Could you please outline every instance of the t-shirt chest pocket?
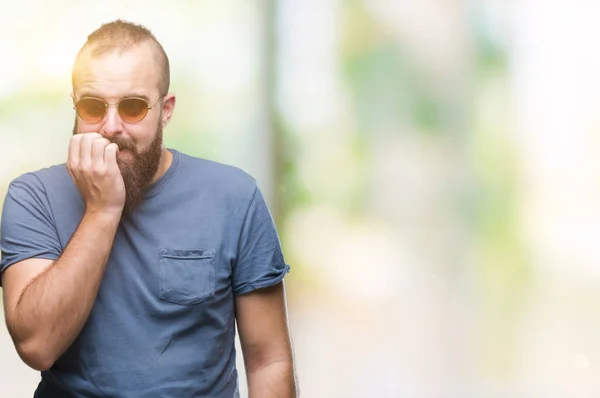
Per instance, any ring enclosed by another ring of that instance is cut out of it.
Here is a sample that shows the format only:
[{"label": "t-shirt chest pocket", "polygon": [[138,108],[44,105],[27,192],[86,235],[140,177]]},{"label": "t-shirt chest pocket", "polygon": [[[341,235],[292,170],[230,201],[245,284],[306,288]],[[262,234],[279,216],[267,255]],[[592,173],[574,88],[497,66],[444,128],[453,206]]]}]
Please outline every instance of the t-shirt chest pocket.
[{"label": "t-shirt chest pocket", "polygon": [[166,248],[160,249],[160,261],[159,298],[163,300],[182,305],[193,305],[212,298],[215,292],[215,250],[182,250]]}]

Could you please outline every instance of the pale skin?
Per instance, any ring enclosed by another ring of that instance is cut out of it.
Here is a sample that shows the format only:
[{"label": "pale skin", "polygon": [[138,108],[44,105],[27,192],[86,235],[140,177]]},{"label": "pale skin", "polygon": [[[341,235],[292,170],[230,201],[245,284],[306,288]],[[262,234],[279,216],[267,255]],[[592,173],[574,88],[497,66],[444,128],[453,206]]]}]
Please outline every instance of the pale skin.
[{"label": "pale skin", "polygon": [[[2,275],[3,295],[7,327],[19,355],[27,365],[37,370],[48,370],[79,335],[92,309],[113,243],[125,202],[124,184],[117,163],[117,156],[126,161],[128,153],[119,153],[115,144],[110,144],[107,139],[117,134],[135,143],[139,150],[144,150],[153,140],[157,123],[168,124],[175,106],[175,96],[169,93],[162,102],[162,120],[159,106],[151,109],[145,119],[135,125],[122,122],[115,106],[110,106],[106,117],[100,123],[88,124],[79,119],[78,134],[73,136],[69,145],[67,168],[86,205],[83,217],[71,240],[58,260],[28,259],[12,265]],[[250,398],[288,398],[297,396],[283,282],[273,287],[259,290],[235,298],[238,328],[247,374]],[[149,45],[141,44],[122,53],[113,52],[88,60],[82,70],[79,86],[74,88],[73,98],[92,94],[109,102],[116,102],[127,96],[145,96],[153,100],[159,98],[157,84],[160,74]],[[160,178],[170,166],[172,154],[163,149],[159,168],[153,180]]]}]

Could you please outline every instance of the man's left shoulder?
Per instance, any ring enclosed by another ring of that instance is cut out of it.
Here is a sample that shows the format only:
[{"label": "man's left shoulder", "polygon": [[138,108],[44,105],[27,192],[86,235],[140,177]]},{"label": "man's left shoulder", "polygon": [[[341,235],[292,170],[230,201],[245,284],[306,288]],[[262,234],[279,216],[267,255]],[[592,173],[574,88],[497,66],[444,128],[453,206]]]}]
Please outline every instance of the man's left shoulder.
[{"label": "man's left shoulder", "polygon": [[248,192],[251,194],[255,189],[257,185],[256,179],[250,174],[239,167],[232,165],[192,155],[181,153],[185,165],[184,172],[196,180],[200,179],[202,185],[228,193],[239,193]]}]

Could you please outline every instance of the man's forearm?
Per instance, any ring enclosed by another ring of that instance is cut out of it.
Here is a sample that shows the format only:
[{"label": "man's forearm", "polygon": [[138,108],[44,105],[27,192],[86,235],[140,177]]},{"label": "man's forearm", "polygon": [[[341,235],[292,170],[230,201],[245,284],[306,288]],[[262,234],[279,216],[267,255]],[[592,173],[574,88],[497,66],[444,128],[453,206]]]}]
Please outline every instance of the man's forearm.
[{"label": "man's forearm", "polygon": [[78,335],[86,321],[93,306],[120,219],[120,214],[112,213],[86,213],[60,258],[28,284],[17,301],[14,316],[6,320],[17,346],[21,345],[24,351],[35,351],[52,362],[61,355],[72,343]]},{"label": "man's forearm", "polygon": [[251,372],[247,375],[249,391],[249,398],[297,398],[297,389],[293,365],[291,361],[286,360],[284,361],[275,361],[255,371]]}]

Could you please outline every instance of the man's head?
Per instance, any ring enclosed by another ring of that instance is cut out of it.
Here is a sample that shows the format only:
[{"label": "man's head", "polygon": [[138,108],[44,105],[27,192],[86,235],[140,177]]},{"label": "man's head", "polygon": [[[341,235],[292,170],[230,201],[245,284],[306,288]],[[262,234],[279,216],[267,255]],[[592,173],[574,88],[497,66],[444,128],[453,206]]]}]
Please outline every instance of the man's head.
[{"label": "man's head", "polygon": [[142,26],[118,20],[103,25],[90,35],[78,54],[73,69],[72,79],[73,89],[72,97],[77,111],[73,134],[96,132],[118,145],[120,150],[118,161],[125,183],[127,194],[126,208],[132,209],[141,201],[145,189],[155,176],[159,168],[163,151],[162,132],[172,114],[175,104],[175,96],[168,93],[170,81],[169,61],[164,49],[149,30]]}]

